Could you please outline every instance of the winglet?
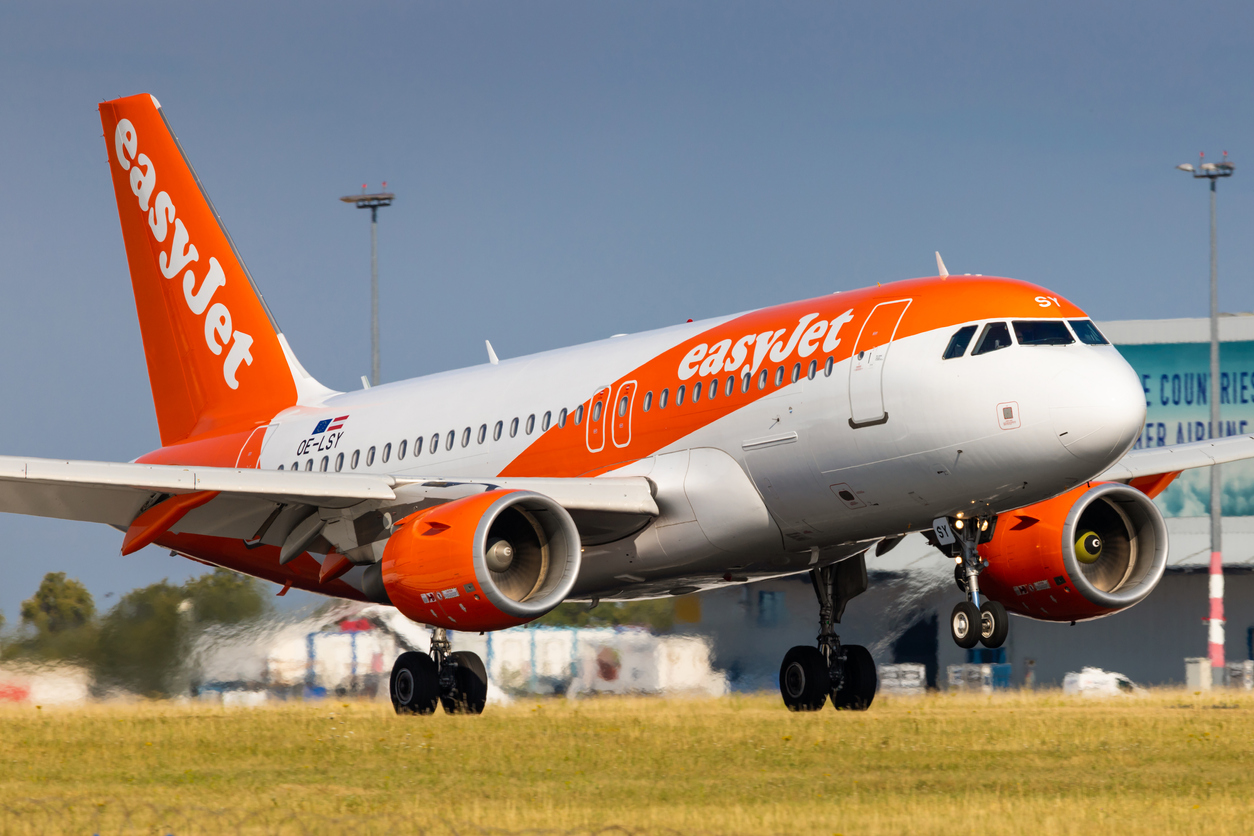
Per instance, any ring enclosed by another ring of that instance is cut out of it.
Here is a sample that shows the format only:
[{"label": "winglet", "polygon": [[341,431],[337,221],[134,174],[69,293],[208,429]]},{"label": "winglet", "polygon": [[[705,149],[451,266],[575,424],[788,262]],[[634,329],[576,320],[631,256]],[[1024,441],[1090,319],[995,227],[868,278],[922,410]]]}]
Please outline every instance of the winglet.
[{"label": "winglet", "polygon": [[485,344],[488,352],[489,360],[492,365],[495,365],[499,363],[499,359],[491,345],[490,341],[485,339]]},{"label": "winglet", "polygon": [[938,250],[935,254],[938,271],[938,275],[942,278],[946,278],[950,275]]}]

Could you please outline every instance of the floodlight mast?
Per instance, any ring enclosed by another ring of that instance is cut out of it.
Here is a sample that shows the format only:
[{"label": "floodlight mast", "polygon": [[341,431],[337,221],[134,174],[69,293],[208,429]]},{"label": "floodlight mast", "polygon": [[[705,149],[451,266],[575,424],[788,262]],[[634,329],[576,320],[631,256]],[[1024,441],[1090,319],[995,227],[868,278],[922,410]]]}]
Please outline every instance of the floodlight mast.
[{"label": "floodlight mast", "polygon": [[[371,371],[370,382],[373,387],[380,382],[380,363],[379,340],[378,307],[377,240],[377,209],[391,205],[395,195],[387,191],[369,194],[366,193],[366,185],[362,184],[362,194],[340,197],[342,202],[355,204],[360,209],[369,208],[371,212]],[[387,185],[384,180],[383,187]]]},{"label": "floodlight mast", "polygon": [[[1220,419],[1220,358],[1217,253],[1216,187],[1218,179],[1232,176],[1235,166],[1224,151],[1220,163],[1206,163],[1204,153],[1199,155],[1199,163],[1196,168],[1191,164],[1181,164],[1175,168],[1192,174],[1193,178],[1209,180],[1210,202],[1210,284],[1210,438],[1223,434]],[[1210,528],[1211,548],[1209,571],[1208,653],[1212,669],[1212,680],[1222,683],[1225,664],[1225,648],[1224,580],[1222,558],[1222,479],[1219,465],[1212,465],[1211,469],[1210,490]]]}]

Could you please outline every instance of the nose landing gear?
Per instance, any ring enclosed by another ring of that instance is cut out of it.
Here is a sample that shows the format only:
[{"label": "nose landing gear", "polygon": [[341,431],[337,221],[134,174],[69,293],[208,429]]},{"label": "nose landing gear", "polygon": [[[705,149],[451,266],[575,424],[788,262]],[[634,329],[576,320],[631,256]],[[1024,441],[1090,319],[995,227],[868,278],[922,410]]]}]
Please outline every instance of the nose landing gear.
[{"label": "nose landing gear", "polygon": [[395,713],[427,715],[434,713],[438,703],[449,714],[481,714],[486,703],[487,687],[486,669],[478,654],[465,651],[451,652],[445,628],[436,628],[433,632],[430,653],[407,652],[400,655],[394,665],[390,682],[390,693]]},{"label": "nose landing gear", "polygon": [[867,710],[874,698],[877,686],[877,676],[873,659],[864,646],[842,645],[833,625],[839,622],[848,601],[867,589],[867,580],[864,555],[809,572],[820,607],[820,632],[817,638],[818,646],[798,646],[787,651],[780,669],[780,689],[785,704],[791,711],[817,711],[823,707],[829,695],[836,709]]},{"label": "nose landing gear", "polygon": [[1008,615],[1002,604],[980,596],[978,576],[988,563],[978,554],[978,545],[991,540],[996,522],[996,517],[983,518],[951,519],[941,518],[934,521],[933,530],[938,546],[955,559],[955,582],[959,590],[967,595],[967,600],[956,605],[951,614],[951,637],[960,648],[969,649],[980,643],[989,648],[1001,647],[1008,635],[1009,626]]}]

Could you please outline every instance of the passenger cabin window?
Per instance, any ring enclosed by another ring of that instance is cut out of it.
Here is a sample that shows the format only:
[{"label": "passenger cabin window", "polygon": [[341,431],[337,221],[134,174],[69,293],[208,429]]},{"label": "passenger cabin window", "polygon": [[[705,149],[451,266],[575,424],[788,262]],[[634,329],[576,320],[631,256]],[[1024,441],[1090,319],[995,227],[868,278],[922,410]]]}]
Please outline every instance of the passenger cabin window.
[{"label": "passenger cabin window", "polygon": [[535,425],[536,418],[534,414],[530,414],[526,422],[525,429],[527,435],[529,435],[533,432]]},{"label": "passenger cabin window", "polygon": [[335,462],[335,471],[338,472],[342,471],[344,463],[344,453],[342,452],[337,455]]},{"label": "passenger cabin window", "polygon": [[477,436],[477,443],[482,444],[485,442],[487,433],[487,425],[483,424],[479,429]]},{"label": "passenger cabin window", "polygon": [[431,439],[430,448],[430,453],[434,454],[438,452],[440,441],[440,437],[438,433],[432,435]]},{"label": "passenger cabin window", "polygon": [[542,419],[541,426],[541,431],[547,431],[551,425],[551,411],[546,411]]},{"label": "passenger cabin window", "polygon": [[765,389],[768,377],[768,373],[767,369],[762,369],[759,374],[758,379],[758,386],[759,390]]},{"label": "passenger cabin window", "polygon": [[562,408],[559,412],[557,420],[557,426],[560,428],[565,428],[568,412],[566,408]]},{"label": "passenger cabin window", "polygon": [[752,379],[751,375],[745,374],[742,379],[742,392],[748,392],[750,388]]},{"label": "passenger cabin window", "polygon": [[779,386],[782,385],[784,378],[784,366],[779,366],[776,371],[774,383],[775,386]]},{"label": "passenger cabin window", "polygon": [[446,436],[445,445],[445,450],[451,451],[454,446],[456,436],[456,432],[453,430],[449,430]]},{"label": "passenger cabin window", "polygon": [[808,368],[807,375],[807,379],[812,380],[816,377],[818,367],[817,360],[811,360]]},{"label": "passenger cabin window", "polygon": [[675,404],[680,407],[683,404],[686,392],[686,385],[681,385],[677,390],[675,398]]},{"label": "passenger cabin window", "polygon": [[293,471],[298,471],[299,469],[299,462],[293,462],[291,469]]},{"label": "passenger cabin window", "polygon": [[499,441],[503,433],[503,421],[499,421],[494,425],[493,434],[493,441]]},{"label": "passenger cabin window", "polygon": [[833,371],[835,362],[834,357],[828,357],[826,361],[825,368],[825,376],[830,376]]},{"label": "passenger cabin window", "polygon": [[465,447],[469,445],[471,439],[471,435],[472,431],[470,427],[466,427],[463,431],[462,436],[461,446]]},{"label": "passenger cabin window", "polygon": [[693,384],[692,393],[692,402],[695,403],[699,402],[701,398],[702,386],[702,382],[698,381]]},{"label": "passenger cabin window", "polygon": [[652,391],[648,391],[645,396],[643,402],[642,407],[643,411],[648,412],[651,408],[653,399],[653,395]]},{"label": "passenger cabin window", "polygon": [[1109,344],[1107,340],[1090,320],[1071,320],[1070,324],[1081,342],[1088,345],[1102,345]]},{"label": "passenger cabin window", "polygon": [[623,396],[619,402],[617,412],[618,416],[622,417],[626,415],[629,403],[629,400],[627,396]]},{"label": "passenger cabin window", "polygon": [[402,460],[405,458],[407,450],[407,440],[402,440],[399,445],[397,452],[397,456],[398,460]]},{"label": "passenger cabin window", "polygon": [[414,456],[417,457],[423,452],[424,446],[424,437],[418,437],[414,443]]},{"label": "passenger cabin window", "polygon": [[574,421],[576,425],[581,424],[584,414],[584,406],[581,404],[576,408]]},{"label": "passenger cabin window", "polygon": [[1003,322],[994,322],[986,325],[971,356],[984,354],[1010,346],[1011,342],[1008,326]]},{"label": "passenger cabin window", "polygon": [[713,399],[718,395],[719,389],[719,379],[714,379],[709,382],[707,399]]},{"label": "passenger cabin window", "polygon": [[320,467],[320,472],[327,472],[329,468],[329,456],[325,456],[321,458]]},{"label": "passenger cabin window", "polygon": [[598,400],[594,404],[592,410],[592,421],[595,422],[599,421],[603,410],[603,401]]},{"label": "passenger cabin window", "polygon": [[366,467],[372,466],[374,462],[376,453],[376,448],[372,446],[368,449],[366,457]]},{"label": "passenger cabin window", "polygon": [[355,469],[358,467],[360,458],[360,450],[355,450],[352,454],[350,462],[350,468]]},{"label": "passenger cabin window", "polygon": [[659,409],[664,409],[667,407],[669,398],[669,388],[664,388],[659,397]]},{"label": "passenger cabin window", "polygon": [[1071,344],[1075,341],[1065,323],[1059,320],[1032,320],[1028,321],[1014,321],[1013,325],[1017,342],[1021,345],[1033,346],[1046,345],[1064,345]]},{"label": "passenger cabin window", "polygon": [[392,445],[389,441],[384,447],[382,453],[381,462],[386,464],[389,460],[391,455]]},{"label": "passenger cabin window", "polygon": [[729,375],[726,381],[725,388],[725,395],[729,396],[733,394],[735,390],[735,375]]},{"label": "passenger cabin window", "polygon": [[280,471],[284,471],[286,467],[282,464],[280,464],[277,469]]},{"label": "passenger cabin window", "polygon": [[791,378],[791,382],[795,383],[800,379],[801,373],[801,367],[800,363],[796,363],[793,368]]},{"label": "passenger cabin window", "polygon": [[511,421],[510,426],[509,434],[511,438],[516,436],[519,426],[519,419],[516,417]]},{"label": "passenger cabin window", "polygon": [[313,471],[313,459],[311,458],[306,461],[305,471]]},{"label": "passenger cabin window", "polygon": [[954,334],[944,352],[943,359],[953,359],[962,357],[965,353],[977,328],[975,325],[969,325],[961,328]]}]

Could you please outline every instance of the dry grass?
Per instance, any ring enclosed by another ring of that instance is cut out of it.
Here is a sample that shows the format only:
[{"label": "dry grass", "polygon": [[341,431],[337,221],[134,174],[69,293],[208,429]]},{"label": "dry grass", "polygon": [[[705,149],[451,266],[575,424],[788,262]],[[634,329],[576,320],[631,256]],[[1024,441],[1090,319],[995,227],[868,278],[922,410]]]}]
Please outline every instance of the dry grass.
[{"label": "dry grass", "polygon": [[1246,833],[1254,829],[1254,697],[1236,694],[1157,693],[1147,698],[1099,700],[1065,698],[1057,694],[880,699],[868,713],[789,714],[774,695],[701,700],[612,699],[531,702],[490,709],[483,717],[396,717],[385,704],[328,702],[249,710],[158,704],[62,709],[11,708],[0,713],[0,832],[117,832],[128,814],[131,828],[165,825],[164,832],[430,832],[474,832],[476,828],[590,830],[614,824],[649,832],[870,834],[951,833],[958,827],[981,833]]}]

